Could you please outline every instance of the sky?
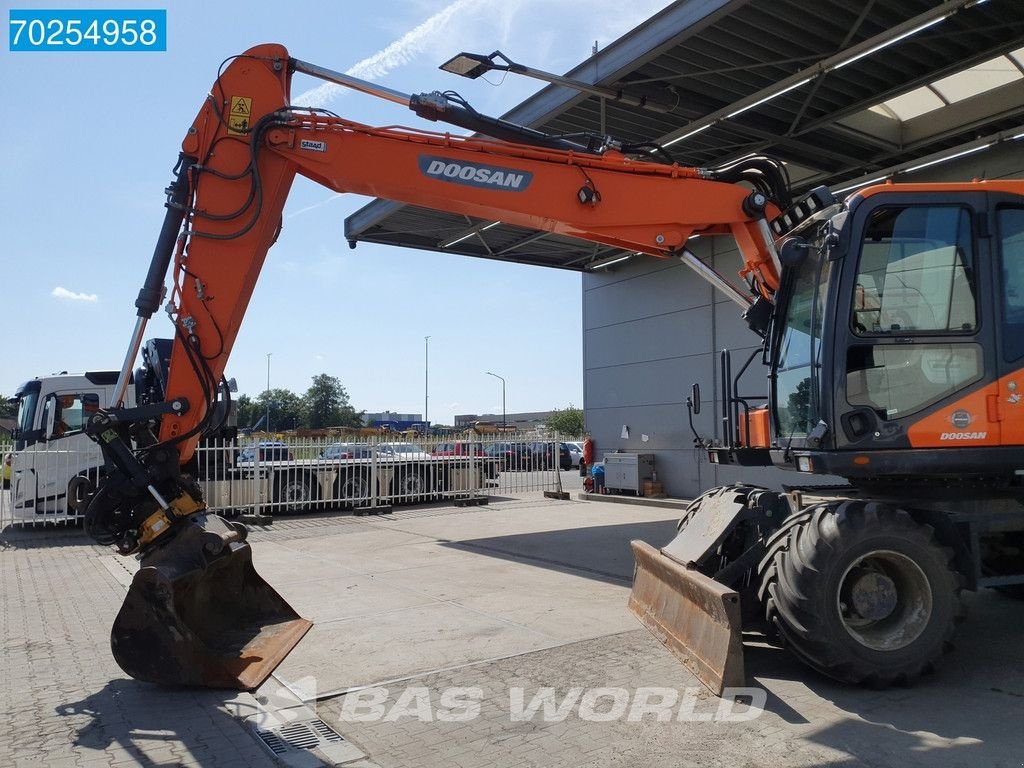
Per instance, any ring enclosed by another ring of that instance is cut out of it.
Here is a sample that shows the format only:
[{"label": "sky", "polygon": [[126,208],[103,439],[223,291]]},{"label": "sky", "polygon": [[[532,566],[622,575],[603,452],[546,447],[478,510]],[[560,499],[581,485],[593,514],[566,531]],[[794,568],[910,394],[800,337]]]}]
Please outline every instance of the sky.
[{"label": "sky", "polygon": [[[0,257],[0,394],[10,395],[21,381],[43,374],[119,368],[135,323],[135,304],[164,214],[164,193],[185,131],[199,109],[222,60],[257,43],[282,42],[295,57],[409,93],[456,89],[480,112],[501,115],[543,87],[539,81],[494,73],[473,82],[441,71],[436,67],[461,50],[486,53],[499,49],[518,63],[562,74],[654,14],[671,3],[664,0],[426,0],[294,0],[286,4],[186,0],[158,3],[104,1],[91,5],[104,8],[167,8],[168,51],[146,53],[82,52],[0,54],[0,98],[9,117],[0,147],[0,214],[4,236]],[[582,406],[581,276],[572,272],[362,243],[351,251],[344,238],[343,221],[370,199],[336,194],[298,176],[285,209],[283,234],[269,253],[226,370],[244,393],[256,396],[269,385],[302,393],[319,372],[338,377],[358,410],[422,413],[428,393],[430,421],[451,424],[455,414],[501,413],[501,383],[485,371],[505,377],[507,413]],[[292,102],[323,106],[361,123],[439,128],[395,104],[295,75]],[[91,3],[6,2],[3,9],[86,7]],[[160,312],[149,325],[149,336],[170,336],[171,322]],[[429,387],[425,378],[427,335],[429,339]]]}]

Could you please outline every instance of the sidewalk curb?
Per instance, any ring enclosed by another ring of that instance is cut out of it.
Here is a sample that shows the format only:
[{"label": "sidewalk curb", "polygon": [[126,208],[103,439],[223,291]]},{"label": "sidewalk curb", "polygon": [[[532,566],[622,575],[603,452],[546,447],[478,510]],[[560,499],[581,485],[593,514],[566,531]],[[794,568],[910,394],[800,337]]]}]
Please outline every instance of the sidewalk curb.
[{"label": "sidewalk curb", "polygon": [[578,492],[575,497],[579,500],[654,507],[677,510],[684,510],[689,504],[691,500],[683,499],[658,499],[642,497],[633,497],[608,494],[597,494],[585,492]]}]

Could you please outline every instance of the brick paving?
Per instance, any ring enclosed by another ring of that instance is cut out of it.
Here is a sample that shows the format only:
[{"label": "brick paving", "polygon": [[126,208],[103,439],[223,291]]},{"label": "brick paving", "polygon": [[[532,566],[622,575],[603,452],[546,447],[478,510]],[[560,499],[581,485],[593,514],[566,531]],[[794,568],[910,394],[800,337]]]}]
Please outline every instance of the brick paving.
[{"label": "brick paving", "polygon": [[[411,616],[421,609],[420,596],[467,609],[466,618],[488,610],[505,619],[485,626],[493,634],[525,622],[556,646],[489,661],[478,661],[441,671],[422,666],[423,647],[408,646],[409,680],[390,684],[382,707],[391,714],[406,689],[424,688],[433,714],[445,709],[440,695],[451,686],[480,690],[480,716],[467,722],[421,721],[407,714],[383,721],[341,720],[345,695],[320,702],[316,713],[367,755],[345,768],[623,767],[753,766],[987,766],[1020,768],[1024,751],[1024,671],[1019,652],[1024,605],[991,592],[969,598],[972,616],[941,672],[912,689],[877,692],[846,688],[817,677],[776,648],[747,647],[748,678],[767,692],[766,713],[749,722],[661,722],[649,713],[637,721],[588,722],[576,704],[561,722],[512,721],[510,688],[522,688],[526,699],[551,686],[559,701],[572,689],[657,687],[690,693],[696,714],[714,713],[718,705],[644,629],[614,629],[579,640],[557,630],[567,602],[576,599],[575,620],[584,614],[579,606],[608,593],[607,622],[620,618],[622,582],[582,567],[566,550],[565,533],[582,525],[575,546],[589,547],[596,532],[616,529],[608,504],[529,500],[493,501],[488,507],[403,509],[382,520],[332,514],[281,519],[251,534],[263,574],[286,593],[312,578],[324,586],[324,641],[341,638],[338,652],[316,654],[318,640],[311,634],[293,656],[325,661],[324,675],[341,666],[368,667],[401,646],[384,638],[370,649],[344,644],[346,628],[374,611],[373,598],[362,602],[351,593],[374,586],[371,597],[392,584],[395,611]],[[243,722],[259,711],[257,700],[248,694],[162,689],[127,679],[110,656],[108,634],[130,578],[131,564],[72,529],[0,532],[0,723],[0,766],[278,766]],[[513,580],[497,592],[473,583],[492,570]],[[450,594],[427,576],[440,568],[460,590]],[[537,582],[552,558],[566,565]],[[492,552],[503,547],[502,557],[468,557],[467,551]],[[489,638],[473,636],[465,657],[476,660],[471,651]]]},{"label": "brick paving", "polygon": [[216,691],[167,690],[132,681],[116,666],[109,649],[109,629],[125,594],[127,578],[117,578],[117,563],[109,549],[90,544],[81,532],[36,530],[8,531],[0,542],[0,620],[3,648],[0,664],[0,766],[108,766],[131,765],[160,766],[272,766],[277,765],[230,711],[239,696]]},{"label": "brick paving", "polygon": [[[679,704],[672,707],[673,721],[663,723],[651,712],[630,723],[628,716],[607,723],[581,719],[579,703],[562,722],[546,722],[539,716],[528,722],[513,722],[510,688],[523,688],[525,701],[551,685],[559,702],[572,687],[634,689],[647,686],[691,692],[692,712],[699,716],[715,713],[719,704],[643,629],[488,663],[427,675],[388,685],[383,720],[357,722],[345,716],[345,696],[320,703],[320,716],[366,752],[380,767],[455,766],[462,768],[616,768],[628,766],[683,768],[702,766],[903,766],[913,768],[940,766],[1019,766],[1024,752],[1024,736],[1018,728],[1024,713],[1024,698],[1019,698],[1024,679],[1016,662],[1011,664],[1016,695],[993,690],[989,683],[1001,674],[988,675],[977,660],[910,690],[870,691],[846,688],[812,676],[781,652],[768,649],[748,654],[762,674],[751,682],[769,692],[764,714],[748,722],[678,722]],[[437,721],[441,693],[448,687],[477,688],[483,692],[479,718],[467,723]],[[426,687],[430,693],[432,723],[392,710],[408,687]],[[1000,666],[1010,660],[997,655],[986,661]],[[610,697],[595,708],[606,713],[612,705]],[[349,714],[365,716],[370,710],[352,707]]]}]

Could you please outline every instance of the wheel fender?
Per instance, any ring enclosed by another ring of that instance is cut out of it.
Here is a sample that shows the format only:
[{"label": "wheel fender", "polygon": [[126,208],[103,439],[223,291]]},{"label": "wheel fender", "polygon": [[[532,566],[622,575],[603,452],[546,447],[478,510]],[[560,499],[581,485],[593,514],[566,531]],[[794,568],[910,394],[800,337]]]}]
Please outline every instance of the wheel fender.
[{"label": "wheel fender", "polygon": [[661,549],[662,553],[685,566],[698,566],[718,548],[739,522],[750,518],[752,514],[761,514],[750,503],[751,493],[764,491],[755,486],[726,486],[710,490],[690,503],[682,518],[678,535]]}]

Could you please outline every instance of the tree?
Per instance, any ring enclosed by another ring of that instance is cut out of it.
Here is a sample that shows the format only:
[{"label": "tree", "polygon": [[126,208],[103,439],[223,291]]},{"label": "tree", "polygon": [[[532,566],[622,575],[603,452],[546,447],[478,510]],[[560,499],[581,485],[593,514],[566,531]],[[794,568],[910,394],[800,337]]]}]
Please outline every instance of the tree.
[{"label": "tree", "polygon": [[260,413],[258,407],[251,397],[244,394],[242,394],[233,400],[236,407],[237,418],[237,422],[240,429],[248,429],[254,426],[256,422],[260,417]]},{"label": "tree", "polygon": [[11,399],[7,395],[0,394],[0,418],[15,418],[17,407],[16,402],[11,402]]},{"label": "tree", "polygon": [[335,426],[358,427],[362,425],[362,412],[357,413],[351,404],[347,392],[337,377],[322,373],[312,377],[312,384],[303,397],[308,426],[315,429]]},{"label": "tree", "polygon": [[[275,388],[261,393],[257,399],[257,418],[267,413],[268,401],[270,406],[270,429],[277,431],[292,429],[305,424],[305,416],[302,398],[291,390],[280,388]],[[263,423],[262,428],[268,431],[268,425]]]},{"label": "tree", "polygon": [[546,420],[546,425],[548,429],[566,436],[578,436],[583,434],[584,428],[584,415],[582,409],[576,408],[570,403],[566,409],[555,409]]}]

